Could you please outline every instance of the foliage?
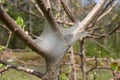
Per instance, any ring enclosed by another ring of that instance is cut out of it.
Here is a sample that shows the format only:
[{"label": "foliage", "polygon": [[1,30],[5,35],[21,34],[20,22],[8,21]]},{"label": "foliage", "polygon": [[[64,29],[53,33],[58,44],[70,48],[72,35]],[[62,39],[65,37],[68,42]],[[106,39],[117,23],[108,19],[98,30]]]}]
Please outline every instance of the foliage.
[{"label": "foliage", "polygon": [[3,64],[0,64],[0,68],[3,67]]},{"label": "foliage", "polygon": [[119,71],[120,73],[120,65],[116,62],[111,62],[110,66],[112,70],[117,71]]},{"label": "foliage", "polygon": [[23,18],[19,16],[18,16],[16,20],[16,22],[21,28],[23,26],[24,22]]},{"label": "foliage", "polygon": [[68,80],[67,76],[64,74],[60,74],[60,80]]},{"label": "foliage", "polygon": [[5,48],[5,46],[0,46],[0,52],[2,52]]},{"label": "foliage", "polygon": [[68,76],[71,72],[71,70],[67,68],[67,70],[64,66],[64,70],[63,68],[64,72],[60,73],[60,80],[68,80]]}]

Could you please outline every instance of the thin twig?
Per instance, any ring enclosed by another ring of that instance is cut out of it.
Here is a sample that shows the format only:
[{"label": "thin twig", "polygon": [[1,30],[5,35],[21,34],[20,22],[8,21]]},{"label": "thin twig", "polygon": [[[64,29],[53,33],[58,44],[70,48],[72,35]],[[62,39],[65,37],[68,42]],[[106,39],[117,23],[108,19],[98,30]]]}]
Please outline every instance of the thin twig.
[{"label": "thin twig", "polygon": [[0,23],[0,27],[4,28],[5,30],[10,31],[5,25],[1,24]]},{"label": "thin twig", "polygon": [[[109,12],[107,12],[104,14],[105,11],[108,9],[108,11],[111,11],[112,8],[113,8],[115,5],[113,5],[113,7],[111,8],[110,10],[109,7],[110,5],[115,4],[113,3],[115,0],[113,0],[108,3],[103,10],[100,10],[99,14],[98,13],[94,20],[92,21],[92,24],[90,24],[88,28],[90,28],[92,27],[95,26],[96,23],[98,23],[99,20],[102,19],[105,15],[107,15]],[[116,4],[116,3],[115,3]]]},{"label": "thin twig", "polygon": [[110,68],[106,67],[94,67],[92,68],[86,72],[87,76],[91,71],[97,70],[95,69],[100,70],[108,70],[113,72],[114,71]]},{"label": "thin twig", "polygon": [[82,76],[82,80],[87,80],[86,70],[87,72],[86,68],[87,70],[86,61],[86,57],[85,50],[84,39],[82,40],[80,40],[80,54],[79,55],[81,59],[81,66]]},{"label": "thin twig", "polygon": [[30,12],[24,9],[19,5],[21,4],[15,4],[10,0],[7,1],[11,4],[12,4],[12,6],[16,7],[20,10],[25,13],[33,16],[39,18],[43,18],[43,17],[36,14],[32,12]]},{"label": "thin twig", "polygon": [[42,16],[44,16],[43,12],[41,10],[35,1],[36,0],[30,0],[34,5],[38,11],[41,15]]},{"label": "thin twig", "polygon": [[10,32],[9,30],[9,36],[5,47],[5,51],[7,51],[8,45],[9,45],[12,34],[11,30]]},{"label": "thin twig", "polygon": [[100,15],[99,18],[96,20],[98,21],[108,14],[109,12],[110,14],[110,11],[114,8],[118,1],[119,0],[116,0],[112,5],[111,1],[108,5],[109,5],[111,6],[107,9],[109,10],[107,10],[103,13],[102,13],[101,17]]},{"label": "thin twig", "polygon": [[43,73],[36,71],[32,69],[29,69],[25,67],[16,66],[5,62],[1,60],[0,59],[0,63],[6,66],[4,68],[0,70],[0,73],[2,73],[12,68],[18,70],[18,71],[22,71],[28,73],[28,74],[32,74],[40,78],[44,75]]},{"label": "thin twig", "polygon": [[72,45],[70,50],[71,52],[70,58],[71,57],[72,69],[73,78],[72,76],[73,80],[76,80],[76,70],[75,63],[75,59],[73,47]]},{"label": "thin twig", "polygon": [[[120,23],[118,26],[111,31],[105,34],[92,33],[89,34],[93,35],[88,37],[90,37],[98,39],[99,38],[109,37],[109,35],[113,34],[115,32],[120,28]],[[95,36],[94,37],[94,35],[95,35]]]},{"label": "thin twig", "polygon": [[60,0],[63,7],[65,11],[69,17],[72,21],[73,22],[77,22],[77,20],[69,8],[65,3],[63,0]]}]

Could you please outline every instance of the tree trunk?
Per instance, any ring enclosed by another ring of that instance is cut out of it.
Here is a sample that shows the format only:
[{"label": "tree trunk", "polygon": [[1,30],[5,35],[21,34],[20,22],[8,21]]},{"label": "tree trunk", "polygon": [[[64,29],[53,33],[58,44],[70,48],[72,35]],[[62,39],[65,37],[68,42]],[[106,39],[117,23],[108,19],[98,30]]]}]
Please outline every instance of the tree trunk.
[{"label": "tree trunk", "polygon": [[48,62],[46,62],[46,72],[42,79],[45,80],[59,80],[59,69],[60,63],[55,65],[55,64]]}]

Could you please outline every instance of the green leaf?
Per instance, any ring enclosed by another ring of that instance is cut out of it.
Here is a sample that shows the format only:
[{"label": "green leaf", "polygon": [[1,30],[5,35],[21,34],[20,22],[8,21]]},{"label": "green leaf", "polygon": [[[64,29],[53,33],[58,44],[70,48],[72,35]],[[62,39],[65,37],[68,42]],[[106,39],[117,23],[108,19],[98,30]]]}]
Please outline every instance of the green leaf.
[{"label": "green leaf", "polygon": [[0,46],[0,52],[2,52],[5,48],[5,46]]},{"label": "green leaf", "polygon": [[3,67],[3,64],[0,64],[0,68]]},{"label": "green leaf", "polygon": [[24,23],[23,18],[19,16],[18,18],[17,16],[16,23],[21,27],[22,27]]},{"label": "green leaf", "polygon": [[68,80],[67,76],[64,74],[60,74],[60,80]]},{"label": "green leaf", "polygon": [[0,48],[3,49],[5,49],[5,46],[1,46]]},{"label": "green leaf", "polygon": [[116,62],[112,62],[110,65],[111,69],[116,70],[118,67],[118,63]]},{"label": "green leaf", "polygon": [[67,69],[64,74],[67,75],[71,72],[71,69]]},{"label": "green leaf", "polygon": [[68,28],[68,26],[66,25],[64,25],[64,28]]}]

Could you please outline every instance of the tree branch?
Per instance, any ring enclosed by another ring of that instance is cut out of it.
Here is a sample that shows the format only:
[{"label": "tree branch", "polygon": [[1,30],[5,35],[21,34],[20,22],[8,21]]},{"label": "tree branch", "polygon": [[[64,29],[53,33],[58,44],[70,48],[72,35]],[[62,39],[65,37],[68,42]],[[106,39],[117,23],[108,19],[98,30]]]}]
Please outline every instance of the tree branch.
[{"label": "tree branch", "polygon": [[47,52],[46,51],[48,50],[46,50],[42,47],[39,45],[39,46],[35,43],[31,37],[24,32],[24,30],[22,30],[10,16],[3,10],[1,6],[0,7],[0,20],[5,23],[6,27],[8,28],[14,33],[22,40],[24,41],[22,42],[24,42],[33,50],[40,55],[46,59],[48,59]]},{"label": "tree branch", "polygon": [[98,38],[110,37],[108,36],[115,32],[120,28],[120,24],[119,23],[120,21],[118,21],[119,26],[118,24],[117,27],[116,27],[111,31],[110,31],[105,34],[94,33],[90,33],[91,36],[88,37],[95,38],[97,39]]},{"label": "tree branch", "polygon": [[82,40],[83,38],[89,36],[89,35],[85,30],[88,26],[89,28],[89,26],[94,19],[96,19],[96,17],[100,11],[103,7],[106,1],[107,0],[100,0],[96,5],[89,13],[81,23],[79,22],[74,25],[77,25],[77,27],[73,32],[74,37],[73,42],[80,39]]},{"label": "tree branch", "polygon": [[87,28],[96,17],[97,15],[103,7],[106,1],[107,0],[100,0],[96,5],[85,18],[82,22],[81,26],[82,24],[82,28],[85,28],[83,29]]},{"label": "tree branch", "polygon": [[44,15],[39,7],[34,0],[30,0],[34,5],[38,11],[43,17]]},{"label": "tree branch", "polygon": [[29,69],[25,67],[16,66],[11,64],[9,64],[1,60],[0,59],[0,63],[6,66],[2,69],[0,69],[0,73],[2,73],[12,68],[18,70],[18,71],[22,71],[28,73],[28,74],[32,74],[40,78],[42,78],[42,77],[44,74],[40,72],[36,71],[32,69]]},{"label": "tree branch", "polygon": [[5,30],[10,31],[5,25],[1,24],[0,23],[0,27],[4,28]]},{"label": "tree branch", "polygon": [[52,29],[56,32],[61,34],[60,29],[59,31],[59,26],[56,21],[50,9],[51,8],[47,8],[43,0],[36,0],[36,1],[38,5],[41,9],[44,15],[48,21]]},{"label": "tree branch", "polygon": [[21,4],[14,4],[12,1],[8,0],[8,3],[12,4],[12,6],[16,7],[20,10],[25,13],[33,16],[39,18],[43,18],[43,14],[42,16],[36,14],[32,12],[30,12],[24,9],[19,5]]},{"label": "tree branch", "polygon": [[[112,5],[113,0],[112,2],[108,4],[109,7],[108,10],[107,9],[104,13],[103,12],[101,16],[98,16],[100,17],[96,20],[98,21],[108,14],[110,11],[111,13],[111,11],[115,6],[117,4],[118,0],[116,0]],[[110,5],[111,6],[109,6],[109,5]]]},{"label": "tree branch", "polygon": [[60,0],[63,7],[65,11],[69,17],[72,21],[73,22],[77,22],[76,18],[75,17],[71,11],[68,7],[63,0]]}]

